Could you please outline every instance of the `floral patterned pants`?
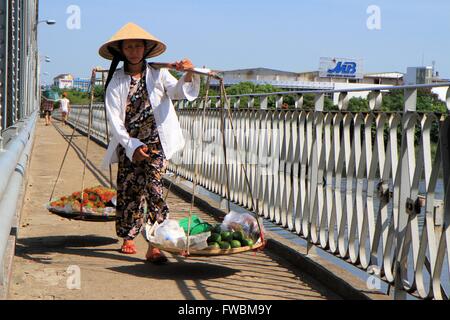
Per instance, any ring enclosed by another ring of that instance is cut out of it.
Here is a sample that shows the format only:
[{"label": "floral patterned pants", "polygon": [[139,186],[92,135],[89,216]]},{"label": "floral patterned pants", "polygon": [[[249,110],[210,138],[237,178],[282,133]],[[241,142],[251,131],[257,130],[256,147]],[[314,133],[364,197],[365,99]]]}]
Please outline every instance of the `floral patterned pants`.
[{"label": "floral patterned pants", "polygon": [[148,145],[151,158],[150,160],[144,160],[138,163],[131,162],[126,156],[123,147],[119,148],[119,165],[117,181],[117,208],[116,231],[118,236],[128,240],[134,239],[139,233],[147,220],[152,224],[157,221],[160,223],[168,216],[169,209],[164,200],[161,178],[165,171],[165,161],[164,156],[160,151],[159,145]]}]

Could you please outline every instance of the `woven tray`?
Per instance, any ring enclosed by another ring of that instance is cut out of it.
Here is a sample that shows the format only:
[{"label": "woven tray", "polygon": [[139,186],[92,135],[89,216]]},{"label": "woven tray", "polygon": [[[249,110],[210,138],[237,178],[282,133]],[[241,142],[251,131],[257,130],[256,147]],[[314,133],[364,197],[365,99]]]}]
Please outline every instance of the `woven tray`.
[{"label": "woven tray", "polygon": [[48,208],[49,212],[50,212],[59,216],[65,218],[73,220],[78,220],[96,222],[103,222],[114,221],[116,220],[116,216],[115,214],[111,215],[100,213],[87,213],[75,212],[69,213],[52,208]]},{"label": "woven tray", "polygon": [[[225,255],[236,254],[257,249],[263,246],[263,242],[258,242],[252,246],[247,246],[238,248],[226,249],[210,248],[206,248],[201,250],[189,249],[189,256],[212,256]],[[161,244],[150,242],[152,246],[159,248],[161,250],[174,254],[180,255],[183,252],[179,249],[163,247]]]}]

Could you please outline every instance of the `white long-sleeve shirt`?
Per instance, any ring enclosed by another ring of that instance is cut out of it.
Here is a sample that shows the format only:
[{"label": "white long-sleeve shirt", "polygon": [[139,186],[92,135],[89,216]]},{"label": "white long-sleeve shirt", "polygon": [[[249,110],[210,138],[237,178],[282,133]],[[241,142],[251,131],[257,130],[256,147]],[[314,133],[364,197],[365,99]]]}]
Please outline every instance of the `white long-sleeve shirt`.
[{"label": "white long-sleeve shirt", "polygon": [[[150,103],[152,107],[159,136],[166,159],[170,159],[174,153],[184,148],[185,142],[178,118],[173,105],[171,99],[177,100],[186,98],[190,101],[194,100],[198,96],[200,88],[200,76],[194,74],[191,82],[184,82],[185,75],[178,80],[169,73],[168,69],[155,69],[147,64],[146,75],[146,84]],[[127,98],[130,86],[131,76],[124,73],[123,69],[118,69],[114,74],[108,86],[105,97],[105,105],[109,122],[112,137],[103,160],[103,168],[113,163],[118,162],[118,158],[116,150],[120,143],[125,149],[127,156],[131,161],[136,148],[144,144],[139,139],[130,137],[125,127],[125,117]]]}]

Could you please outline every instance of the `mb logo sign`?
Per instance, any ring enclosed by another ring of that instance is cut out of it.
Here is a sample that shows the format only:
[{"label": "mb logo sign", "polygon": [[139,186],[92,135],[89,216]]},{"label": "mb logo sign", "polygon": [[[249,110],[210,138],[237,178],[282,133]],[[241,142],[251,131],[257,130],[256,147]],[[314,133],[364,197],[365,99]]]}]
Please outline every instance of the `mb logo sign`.
[{"label": "mb logo sign", "polygon": [[328,69],[328,74],[335,75],[354,75],[356,72],[357,64],[354,62],[343,62],[339,61],[333,69]]},{"label": "mb logo sign", "polygon": [[345,58],[331,58],[324,57],[320,58],[319,77],[334,77],[360,79],[363,77],[362,68],[362,60],[358,60]]}]

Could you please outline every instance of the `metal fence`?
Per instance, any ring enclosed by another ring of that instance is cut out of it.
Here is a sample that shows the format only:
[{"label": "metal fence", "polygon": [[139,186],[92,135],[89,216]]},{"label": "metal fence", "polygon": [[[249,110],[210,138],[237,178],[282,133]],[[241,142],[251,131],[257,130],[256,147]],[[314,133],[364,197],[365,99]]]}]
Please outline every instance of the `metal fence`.
[{"label": "metal fence", "polygon": [[39,104],[38,103],[40,96],[39,87],[38,66],[39,62],[37,46],[37,35],[36,31],[37,21],[37,2],[29,0],[9,0],[0,2],[0,118],[0,131],[4,131],[21,119],[30,115]]},{"label": "metal fence", "polygon": [[38,71],[39,67],[36,32],[38,9],[38,2],[34,0],[1,0],[0,5],[0,171],[1,175],[0,182],[0,285],[5,284],[4,267],[4,256],[8,239],[11,232],[13,218],[15,214],[22,185],[25,168],[27,164],[32,142],[40,96]]},{"label": "metal fence", "polygon": [[[448,196],[448,185],[450,154],[448,143],[450,119],[444,114],[416,111],[417,89],[430,88],[434,85],[366,88],[354,91],[369,91],[369,110],[362,112],[347,112],[349,91],[303,91],[271,94],[230,96],[225,106],[231,106],[234,131],[230,130],[230,124],[221,114],[219,97],[210,97],[205,104],[203,100],[175,102],[186,141],[186,147],[171,159],[169,169],[190,181],[194,178],[194,161],[200,162],[199,185],[225,198],[227,178],[230,186],[230,200],[276,223],[306,239],[309,243],[320,247],[392,284],[397,299],[405,298],[406,291],[422,298],[448,299],[450,286],[449,278],[450,210]],[[381,107],[383,93],[401,89],[404,94],[404,106],[401,112],[382,112]],[[94,111],[95,136],[104,142],[104,113],[102,105],[95,105]],[[339,94],[338,111],[324,111],[324,96],[331,93]],[[87,108],[75,106],[71,118],[72,124],[81,112],[82,126],[87,127]],[[307,111],[302,104],[306,93],[315,94],[315,108]],[[287,95],[295,95],[295,104],[288,110],[279,109]],[[246,169],[255,201],[254,207],[241,168],[242,163]],[[221,130],[223,120],[228,169],[224,165],[223,142]],[[436,85],[447,88],[447,107],[450,100],[449,83]],[[267,100],[275,98],[275,108],[269,110]],[[202,124],[203,106],[208,107]],[[245,97],[247,105],[240,105]]]}]

